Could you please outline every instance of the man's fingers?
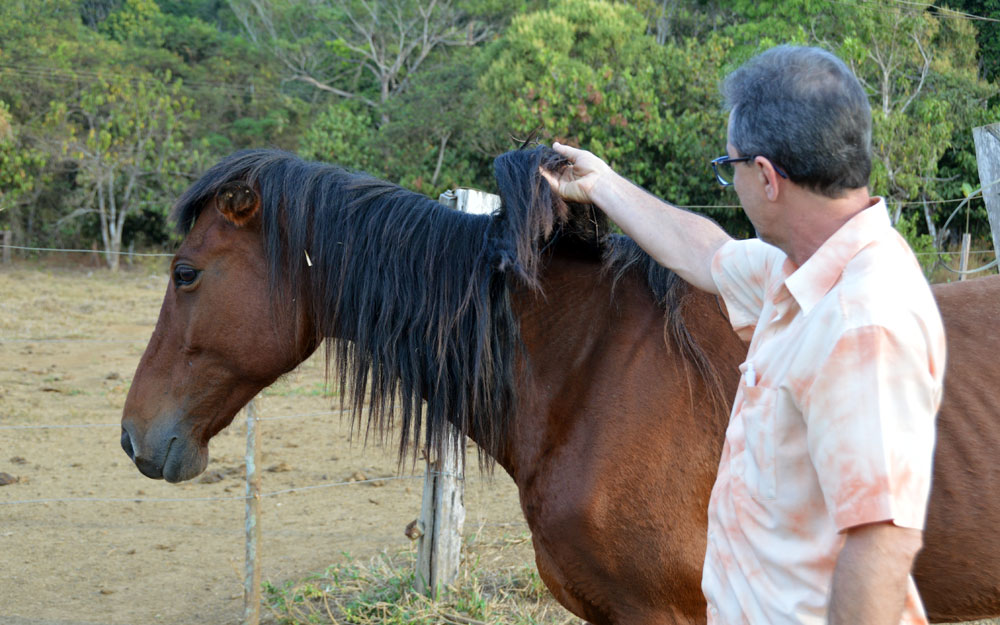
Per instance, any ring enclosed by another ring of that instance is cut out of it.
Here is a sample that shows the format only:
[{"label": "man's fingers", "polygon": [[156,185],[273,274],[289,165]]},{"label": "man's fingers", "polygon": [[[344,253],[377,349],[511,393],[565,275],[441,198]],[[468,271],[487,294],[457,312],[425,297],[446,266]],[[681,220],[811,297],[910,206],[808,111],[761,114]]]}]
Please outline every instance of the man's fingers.
[{"label": "man's fingers", "polygon": [[543,167],[539,167],[539,171],[542,176],[547,180],[552,190],[558,192],[560,184],[558,177],[552,172],[548,170]]},{"label": "man's fingers", "polygon": [[556,142],[554,142],[552,146],[553,150],[575,163],[576,159],[583,151],[579,149]]}]

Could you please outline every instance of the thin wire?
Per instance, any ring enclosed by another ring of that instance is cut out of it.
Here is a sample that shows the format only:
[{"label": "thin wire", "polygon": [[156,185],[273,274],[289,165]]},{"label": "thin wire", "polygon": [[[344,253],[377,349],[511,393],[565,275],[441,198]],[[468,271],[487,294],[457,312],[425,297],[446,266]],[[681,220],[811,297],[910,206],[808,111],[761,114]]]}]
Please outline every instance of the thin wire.
[{"label": "thin wire", "polygon": [[953,273],[961,275],[967,275],[976,273],[990,269],[996,266],[1000,263],[1000,258],[978,268],[964,271],[954,269],[943,263],[937,263],[943,268]]},{"label": "thin wire", "polygon": [[[64,81],[75,80],[92,80],[116,77],[134,83],[163,84],[169,84],[156,77],[149,77],[137,76],[112,72],[94,72],[61,70],[49,68],[17,66],[0,64],[0,69],[24,75],[29,77],[46,76]],[[280,90],[265,85],[196,81],[189,81],[179,76],[182,86],[193,87],[206,87],[219,88],[230,93],[242,95],[249,91],[276,94],[281,94]]]},{"label": "thin wire", "polygon": [[[914,252],[914,255],[918,256],[922,256],[933,255],[940,256],[954,254],[958,254],[961,252],[950,252],[942,251],[940,252]],[[970,251],[969,254],[993,254],[996,252],[993,250],[982,250],[978,251]]]},{"label": "thin wire", "polygon": [[61,429],[84,428],[109,427],[120,427],[121,423],[94,423],[90,424],[74,424],[52,425],[0,425],[0,430],[16,430],[39,429]]},{"label": "thin wire", "polygon": [[[960,19],[972,21],[1000,22],[1000,19],[986,17],[958,11],[951,9],[946,10],[934,4],[921,2],[915,2],[908,0],[888,0],[894,3],[913,8],[921,7],[925,10],[933,8],[938,11],[930,14],[933,17],[943,19]],[[866,9],[872,11],[878,11],[884,8],[881,6],[872,6],[871,0],[859,0],[855,2],[848,0],[828,0],[834,3]]]},{"label": "thin wire", "polygon": [[[87,497],[55,498],[9,501],[0,501],[0,505],[6,505],[48,503],[108,502],[113,503],[131,502],[142,503],[216,501],[229,501],[246,500],[251,497],[243,496],[195,497],[161,498],[109,498]],[[285,489],[261,494],[261,498],[272,497],[290,493],[336,487],[381,482],[405,480],[424,479],[423,475],[418,476],[394,476],[320,484],[309,486]]]},{"label": "thin wire", "polygon": [[[925,202],[921,201],[911,201],[894,203],[894,205],[905,206],[921,206],[924,204],[947,204],[963,202],[966,198],[959,199],[937,200],[929,200]],[[674,204],[675,207],[685,209],[708,208],[742,208],[741,205],[720,204],[704,205],[684,205]]]},{"label": "thin wire", "polygon": [[[47,425],[43,424],[35,425],[0,425],[0,430],[55,429],[80,428],[101,427],[120,427],[121,423],[94,423],[90,424],[77,424]],[[328,411],[283,415],[268,417],[257,417],[257,421],[265,421],[312,417],[317,416],[326,416],[348,412],[348,410],[339,410],[335,411]]]},{"label": "thin wire", "polygon": [[85,338],[78,339],[66,338],[47,339],[39,338],[4,338],[0,337],[0,343],[10,342],[11,343],[127,343],[144,342],[149,339],[107,339]]},{"label": "thin wire", "polygon": [[107,254],[146,257],[173,257],[173,254],[161,253],[151,253],[117,252],[101,250],[46,248],[31,247],[10,245],[0,245],[1,248],[30,251],[58,252],[75,253]]},{"label": "thin wire", "polygon": [[325,416],[338,414],[342,414],[350,411],[347,409],[344,410],[328,411],[305,413],[294,415],[287,415],[268,417],[257,417],[257,421],[267,421],[307,417],[320,416]]}]

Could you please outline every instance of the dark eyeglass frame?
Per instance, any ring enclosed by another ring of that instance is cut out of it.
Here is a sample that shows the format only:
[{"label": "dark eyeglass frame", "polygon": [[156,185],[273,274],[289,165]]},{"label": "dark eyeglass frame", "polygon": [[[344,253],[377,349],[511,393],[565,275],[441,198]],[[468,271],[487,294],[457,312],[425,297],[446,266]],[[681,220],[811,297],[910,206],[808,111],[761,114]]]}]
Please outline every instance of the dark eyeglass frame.
[{"label": "dark eyeglass frame", "polygon": [[[757,154],[748,156],[737,157],[721,156],[710,161],[712,166],[713,171],[720,185],[724,186],[731,186],[734,182],[725,179],[721,174],[719,170],[719,165],[731,164],[751,161],[759,156],[766,158],[766,156]],[[777,173],[783,178],[788,179],[789,177],[780,167],[769,160]]]}]

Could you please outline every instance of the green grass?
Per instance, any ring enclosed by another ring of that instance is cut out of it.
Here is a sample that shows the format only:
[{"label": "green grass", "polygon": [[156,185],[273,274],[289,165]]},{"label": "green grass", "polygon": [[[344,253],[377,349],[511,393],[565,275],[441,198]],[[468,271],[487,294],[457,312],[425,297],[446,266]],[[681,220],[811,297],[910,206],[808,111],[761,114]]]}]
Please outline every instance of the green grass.
[{"label": "green grass", "polygon": [[504,624],[513,625],[567,625],[581,622],[554,601],[532,565],[490,571],[482,569],[477,558],[468,555],[456,582],[433,600],[414,590],[415,553],[411,551],[394,555],[383,553],[364,563],[355,560],[329,567],[324,572],[279,585],[264,582],[264,602],[278,625],[350,624],[365,625],[435,625],[439,624],[466,625]]}]

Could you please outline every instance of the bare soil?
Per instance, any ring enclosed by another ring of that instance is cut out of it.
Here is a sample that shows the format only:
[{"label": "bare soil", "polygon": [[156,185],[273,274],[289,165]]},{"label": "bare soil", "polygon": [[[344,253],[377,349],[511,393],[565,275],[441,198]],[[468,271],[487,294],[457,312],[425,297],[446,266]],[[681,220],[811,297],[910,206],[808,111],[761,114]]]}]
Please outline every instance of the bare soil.
[{"label": "bare soil", "polygon": [[[17,265],[0,267],[0,475],[0,513],[0,624],[9,625],[239,623],[242,612],[245,423],[242,417],[212,441],[210,465],[202,478],[178,485],[143,478],[121,450],[119,420],[130,380],[155,323],[166,284],[164,267],[133,268],[113,275],[105,270]],[[314,358],[262,394],[263,492],[305,489],[264,497],[262,507],[263,578],[277,584],[322,570],[333,563],[414,549],[403,528],[420,513],[423,464],[407,462],[399,471],[393,439],[383,447],[351,432],[347,419],[329,412],[337,401],[325,392],[322,359]],[[513,483],[501,469],[488,478],[471,469],[466,482],[466,542],[471,545],[510,545],[478,566],[522,568],[533,566],[533,555]],[[386,478],[376,482],[329,486],[363,478]]]}]

